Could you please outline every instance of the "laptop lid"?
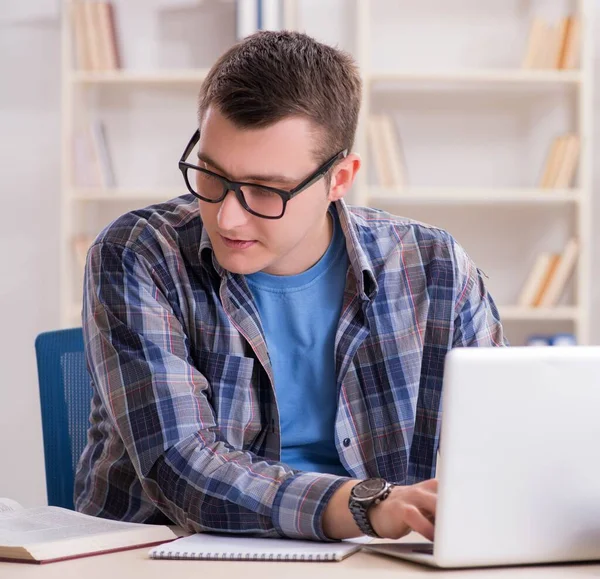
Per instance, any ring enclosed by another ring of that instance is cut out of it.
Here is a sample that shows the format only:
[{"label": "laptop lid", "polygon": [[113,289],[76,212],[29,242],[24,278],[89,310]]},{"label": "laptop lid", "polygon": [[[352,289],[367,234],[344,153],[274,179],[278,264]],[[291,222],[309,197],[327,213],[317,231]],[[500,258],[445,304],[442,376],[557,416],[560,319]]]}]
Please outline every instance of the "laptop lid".
[{"label": "laptop lid", "polygon": [[446,356],[441,435],[441,460],[438,466],[439,491],[434,546],[434,562],[440,566],[477,566],[599,559],[600,552],[600,347],[524,348],[462,348],[453,350]]}]

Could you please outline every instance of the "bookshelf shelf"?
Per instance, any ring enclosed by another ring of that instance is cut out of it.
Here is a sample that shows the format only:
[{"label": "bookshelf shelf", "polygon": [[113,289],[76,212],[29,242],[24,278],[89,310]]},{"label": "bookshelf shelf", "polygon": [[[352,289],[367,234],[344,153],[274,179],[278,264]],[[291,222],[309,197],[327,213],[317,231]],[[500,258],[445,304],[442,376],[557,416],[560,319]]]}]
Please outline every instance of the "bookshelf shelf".
[{"label": "bookshelf shelf", "polygon": [[498,306],[500,314],[503,320],[518,321],[576,321],[580,313],[580,308],[573,306],[560,306],[552,308],[537,308],[514,306]]},{"label": "bookshelf shelf", "polygon": [[443,187],[431,188],[425,187],[391,188],[369,187],[369,200],[371,204],[383,203],[387,204],[394,203],[426,204],[431,203],[462,204],[561,204],[578,203],[581,197],[581,191],[577,189],[558,190],[544,189],[492,188],[447,188]]},{"label": "bookshelf shelf", "polygon": [[71,200],[81,202],[114,202],[136,200],[150,201],[155,200],[160,200],[165,201],[186,193],[186,191],[180,188],[166,189],[137,189],[116,188],[112,189],[76,189],[71,192]]},{"label": "bookshelf shelf", "polygon": [[379,71],[371,73],[367,78],[372,84],[386,82],[454,82],[477,83],[541,83],[564,84],[577,84],[581,82],[583,76],[579,70],[568,71],[558,70],[495,69],[458,69],[454,70],[432,70]]},{"label": "bookshelf shelf", "polygon": [[208,73],[208,69],[192,69],[186,70],[177,70],[149,71],[148,72],[123,70],[100,72],[76,71],[71,74],[71,82],[84,85],[106,84],[115,85],[148,85],[157,84],[167,86],[181,84],[192,84],[202,82]]}]

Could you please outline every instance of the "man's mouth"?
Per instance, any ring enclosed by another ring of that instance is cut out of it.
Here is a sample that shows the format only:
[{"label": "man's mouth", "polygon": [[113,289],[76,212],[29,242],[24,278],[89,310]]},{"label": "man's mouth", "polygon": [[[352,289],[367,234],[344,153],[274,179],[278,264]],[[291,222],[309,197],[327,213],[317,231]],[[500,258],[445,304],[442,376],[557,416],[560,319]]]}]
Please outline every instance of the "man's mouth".
[{"label": "man's mouth", "polygon": [[256,243],[256,240],[251,240],[233,239],[219,234],[224,244],[228,247],[234,249],[246,249],[250,247]]}]

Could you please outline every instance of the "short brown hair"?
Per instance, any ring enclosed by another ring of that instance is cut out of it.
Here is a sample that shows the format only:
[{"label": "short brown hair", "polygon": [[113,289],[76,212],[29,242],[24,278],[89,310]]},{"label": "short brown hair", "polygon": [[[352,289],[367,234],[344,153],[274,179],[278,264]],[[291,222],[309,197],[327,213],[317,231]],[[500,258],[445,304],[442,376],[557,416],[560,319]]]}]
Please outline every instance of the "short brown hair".
[{"label": "short brown hair", "polygon": [[261,31],[250,36],[232,47],[220,57],[210,70],[200,90],[198,116],[200,125],[207,109],[213,104],[227,118],[240,128],[261,128],[270,126],[287,117],[298,116],[306,118],[322,129],[322,137],[318,140],[314,153],[318,161],[322,162],[343,149],[351,150],[354,142],[360,107],[362,84],[356,63],[348,53],[319,42],[303,33],[288,31]]}]

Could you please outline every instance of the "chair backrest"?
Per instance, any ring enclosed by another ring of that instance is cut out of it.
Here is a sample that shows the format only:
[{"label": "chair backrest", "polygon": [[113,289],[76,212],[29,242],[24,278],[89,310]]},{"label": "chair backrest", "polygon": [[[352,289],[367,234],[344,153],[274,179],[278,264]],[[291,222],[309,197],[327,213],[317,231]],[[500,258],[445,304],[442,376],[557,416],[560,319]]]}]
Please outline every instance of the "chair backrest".
[{"label": "chair backrest", "polygon": [[48,505],[73,509],[73,493],[75,468],[86,443],[92,393],[91,382],[85,362],[82,328],[76,328],[43,333],[38,336],[35,342],[39,383]]}]

